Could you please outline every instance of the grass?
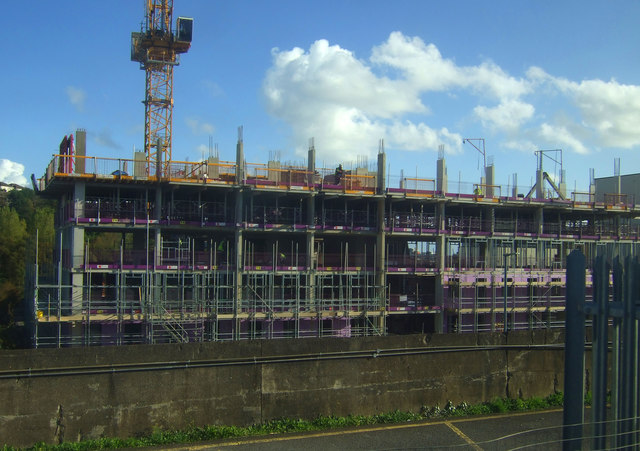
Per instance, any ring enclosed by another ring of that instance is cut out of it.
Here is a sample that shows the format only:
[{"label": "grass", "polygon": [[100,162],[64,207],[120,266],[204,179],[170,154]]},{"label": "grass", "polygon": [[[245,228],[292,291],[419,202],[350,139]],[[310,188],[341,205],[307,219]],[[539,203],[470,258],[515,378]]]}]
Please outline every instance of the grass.
[{"label": "grass", "polygon": [[[430,419],[492,414],[519,411],[533,411],[562,406],[563,402],[563,393],[555,393],[545,398],[515,399],[497,398],[492,401],[470,405],[464,402],[458,405],[449,402],[442,408],[437,406],[431,407],[423,406],[418,413],[396,411],[369,416],[359,415],[350,415],[345,417],[327,416],[320,416],[312,420],[292,419],[285,418],[247,427],[225,426],[214,426],[194,427],[184,430],[154,430],[150,435],[125,439],[113,438],[103,438],[78,442],[66,442],[59,445],[50,445],[40,442],[25,450],[35,451],[62,450],[76,451],[113,449],[190,443],[220,439],[322,430],[370,425],[401,423]],[[5,445],[0,451],[16,451],[20,449]]]}]

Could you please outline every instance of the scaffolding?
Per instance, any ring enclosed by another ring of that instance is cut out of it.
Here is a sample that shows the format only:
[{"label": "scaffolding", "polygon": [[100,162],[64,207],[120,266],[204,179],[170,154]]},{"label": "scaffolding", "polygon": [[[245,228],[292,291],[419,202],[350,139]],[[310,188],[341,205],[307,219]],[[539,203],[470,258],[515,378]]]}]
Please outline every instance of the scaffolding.
[{"label": "scaffolding", "polygon": [[34,316],[34,346],[110,345],[270,338],[345,337],[420,332],[471,332],[560,327],[563,319],[566,256],[578,248],[590,259],[596,255],[633,256],[640,254],[640,227],[636,219],[639,209],[623,196],[604,196],[605,203],[573,193],[571,199],[502,196],[500,187],[484,182],[473,184],[486,192],[449,193],[443,156],[438,162],[439,180],[402,177],[399,188],[386,187],[385,156],[382,150],[373,170],[364,159],[353,167],[315,168],[315,150],[311,145],[307,165],[281,163],[276,152],[267,164],[245,164],[240,140],[235,162],[221,161],[217,153],[198,163],[169,161],[161,179],[146,172],[139,161],[56,154],[40,184],[43,193],[59,200],[56,221],[57,236],[53,268],[35,267],[27,290]]}]

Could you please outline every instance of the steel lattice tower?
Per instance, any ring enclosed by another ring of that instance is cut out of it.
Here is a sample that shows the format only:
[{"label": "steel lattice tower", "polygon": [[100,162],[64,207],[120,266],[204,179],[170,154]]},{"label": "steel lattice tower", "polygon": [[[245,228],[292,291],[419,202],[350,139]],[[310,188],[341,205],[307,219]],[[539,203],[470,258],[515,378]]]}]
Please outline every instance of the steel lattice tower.
[{"label": "steel lattice tower", "polygon": [[146,0],[144,29],[140,32],[132,32],[131,60],[139,62],[141,69],[145,70],[145,133],[144,151],[146,155],[148,175],[161,176],[167,164],[171,161],[172,139],[173,79],[173,68],[179,64],[179,54],[188,52],[191,44],[193,19],[178,17],[175,36],[171,28],[173,9],[173,0]]}]

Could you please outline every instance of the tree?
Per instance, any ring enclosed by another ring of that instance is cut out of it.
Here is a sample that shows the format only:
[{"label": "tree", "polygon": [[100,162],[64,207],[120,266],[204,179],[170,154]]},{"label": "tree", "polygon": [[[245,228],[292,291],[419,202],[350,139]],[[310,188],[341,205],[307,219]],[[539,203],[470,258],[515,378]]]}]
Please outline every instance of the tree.
[{"label": "tree", "polygon": [[16,211],[9,206],[0,207],[0,229],[3,233],[3,238],[0,242],[0,323],[7,324],[13,322],[13,313],[17,305],[22,301],[24,289],[25,257],[26,244],[28,235],[25,221],[21,219]]},{"label": "tree", "polygon": [[21,219],[22,219],[26,222],[27,230],[30,233],[34,231],[35,222],[34,221],[36,209],[36,200],[35,192],[30,189],[14,189],[8,193],[9,206],[13,208]]},{"label": "tree", "polygon": [[26,188],[13,190],[0,196],[0,228],[3,238],[0,242],[0,348],[28,346],[27,331],[18,321],[24,308],[25,264],[34,265],[35,257],[36,231],[38,247],[38,262],[41,267],[52,265],[55,232],[54,231],[55,201],[45,199],[39,196],[32,190]]},{"label": "tree", "polygon": [[[54,221],[54,212],[53,208],[47,205],[43,205],[38,207],[35,212],[34,219],[34,226],[38,233],[38,263],[40,266],[51,265],[53,261],[53,254],[55,234]],[[35,236],[33,236],[33,240],[35,241]]]}]

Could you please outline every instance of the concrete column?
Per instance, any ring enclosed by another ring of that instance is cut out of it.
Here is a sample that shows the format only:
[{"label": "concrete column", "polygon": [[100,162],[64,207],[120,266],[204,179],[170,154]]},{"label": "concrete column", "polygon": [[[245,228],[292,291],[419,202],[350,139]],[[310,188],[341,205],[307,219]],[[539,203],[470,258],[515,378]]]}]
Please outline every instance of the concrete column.
[{"label": "concrete column", "polygon": [[240,311],[240,304],[242,300],[242,280],[244,271],[243,268],[243,232],[240,224],[243,222],[243,192],[241,188],[236,191],[236,200],[235,219],[236,223],[235,238],[235,265],[234,288],[234,314],[235,318],[234,339],[240,339],[240,328],[241,322],[237,315]]},{"label": "concrete column", "polygon": [[148,169],[147,164],[147,160],[145,152],[139,151],[135,151],[134,155],[133,174],[134,178],[146,178]]},{"label": "concrete column", "polygon": [[536,233],[540,235],[541,234],[543,233],[543,229],[544,217],[543,207],[539,207],[536,211],[535,218],[535,225]]},{"label": "concrete column", "polygon": [[[150,212],[150,217],[158,221],[162,220],[162,207],[163,199],[161,186],[157,184],[155,192],[155,199],[154,208],[152,212]],[[161,247],[162,235],[161,230],[159,224],[155,225],[153,230],[155,239],[154,254],[154,260],[153,264],[155,269],[156,265],[160,264],[161,254]]]},{"label": "concrete column", "polygon": [[[375,256],[377,269],[376,276],[376,286],[378,287],[377,300],[382,304],[381,307],[385,307],[387,303],[386,294],[386,273],[385,269],[386,255],[386,243],[384,226],[385,208],[385,197],[381,197],[377,199],[377,234],[376,249],[377,255]],[[381,330],[386,330],[385,319],[384,315],[381,319]]]},{"label": "concrete column", "polygon": [[383,143],[381,140],[381,148],[378,154],[377,171],[377,194],[384,194],[386,189],[385,181],[386,179],[386,155],[384,152]]},{"label": "concrete column", "polygon": [[[71,307],[74,313],[79,313],[82,308],[84,276],[84,270],[82,267],[85,261],[85,253],[84,228],[79,226],[75,223],[71,223],[70,228],[67,229],[67,244],[70,255],[70,271],[69,284],[71,285],[70,294]],[[74,210],[74,218],[76,218],[84,216],[85,186],[85,182],[81,181],[74,184],[74,196],[73,200]]]},{"label": "concrete column", "polygon": [[81,129],[76,131],[75,142],[75,173],[80,174],[84,174],[86,165],[85,161],[86,151],[86,131]]},{"label": "concrete column", "polygon": [[235,181],[237,185],[242,184],[245,178],[244,169],[244,163],[243,140],[243,128],[239,126],[238,131],[238,139],[236,151],[236,174]]},{"label": "concrete column", "polygon": [[492,165],[485,167],[485,171],[486,189],[485,197],[489,198],[493,198],[495,194],[493,186],[491,186],[495,184],[495,167]]},{"label": "concrete column", "polygon": [[[538,240],[538,244],[536,248],[536,266],[539,268],[543,268],[545,258],[543,241]],[[543,233],[543,229],[544,217],[543,208],[539,207],[536,211],[536,230],[539,235]]]},{"label": "concrete column", "polygon": [[306,201],[307,205],[306,225],[310,227],[316,226],[315,225],[315,197],[316,196],[312,195],[308,197]]},{"label": "concrete column", "polygon": [[314,180],[315,170],[315,149],[312,137],[310,146],[308,152],[308,165],[307,172],[308,170],[307,179],[307,183],[309,186],[313,186],[315,182]]},{"label": "concrete column", "polygon": [[[164,162],[162,158],[164,149],[162,138],[158,137],[156,147],[156,159],[155,163],[156,167],[156,173],[155,175],[158,181],[163,177],[163,173],[162,166]],[[164,174],[165,176],[169,174]]]},{"label": "concrete column", "polygon": [[495,232],[495,208],[490,206],[489,211],[489,231],[492,236]]},{"label": "concrete column", "polygon": [[207,165],[206,176],[211,179],[219,179],[220,175],[219,156],[211,156],[207,158]]},{"label": "concrete column", "polygon": [[243,282],[242,284],[243,270],[243,233],[241,229],[236,228],[235,237],[235,267],[234,290],[234,315],[235,319],[234,338],[236,340],[240,339],[240,328],[241,322],[237,315],[240,313],[240,306],[242,299],[242,290]]},{"label": "concrete column", "polygon": [[[73,203],[73,218],[76,219],[84,216],[85,206],[85,196],[86,186],[84,181],[78,181],[74,184]],[[69,218],[63,218],[66,220]]]},{"label": "concrete column", "polygon": [[562,169],[561,174],[561,178],[559,183],[558,186],[559,193],[558,194],[562,197],[560,198],[566,199],[566,171]]},{"label": "concrete column", "polygon": [[444,311],[444,278],[445,268],[446,246],[446,239],[445,235],[441,234],[439,230],[444,230],[445,226],[445,205],[442,201],[437,207],[436,222],[438,230],[436,238],[436,258],[437,270],[435,282],[435,301],[436,305],[440,306],[440,312],[436,314],[434,321],[435,332],[440,333],[444,332],[444,316],[442,312]]},{"label": "concrete column", "polygon": [[156,186],[155,194],[154,209],[150,213],[150,218],[158,221],[162,219],[162,210],[163,204],[162,206],[163,199],[161,186]]},{"label": "concrete column", "polygon": [[315,288],[316,282],[317,256],[315,253],[315,231],[308,231],[306,237],[306,241],[307,253],[309,261],[309,268],[307,272],[308,276],[308,288],[306,302],[306,307],[309,308],[315,304]]},{"label": "concrete column", "polygon": [[536,172],[536,193],[535,198],[538,199],[543,199],[544,197],[544,175],[543,171],[540,167]]},{"label": "concrete column", "polygon": [[445,195],[448,189],[448,180],[446,164],[444,157],[437,159],[437,173],[436,190],[443,195]]}]

